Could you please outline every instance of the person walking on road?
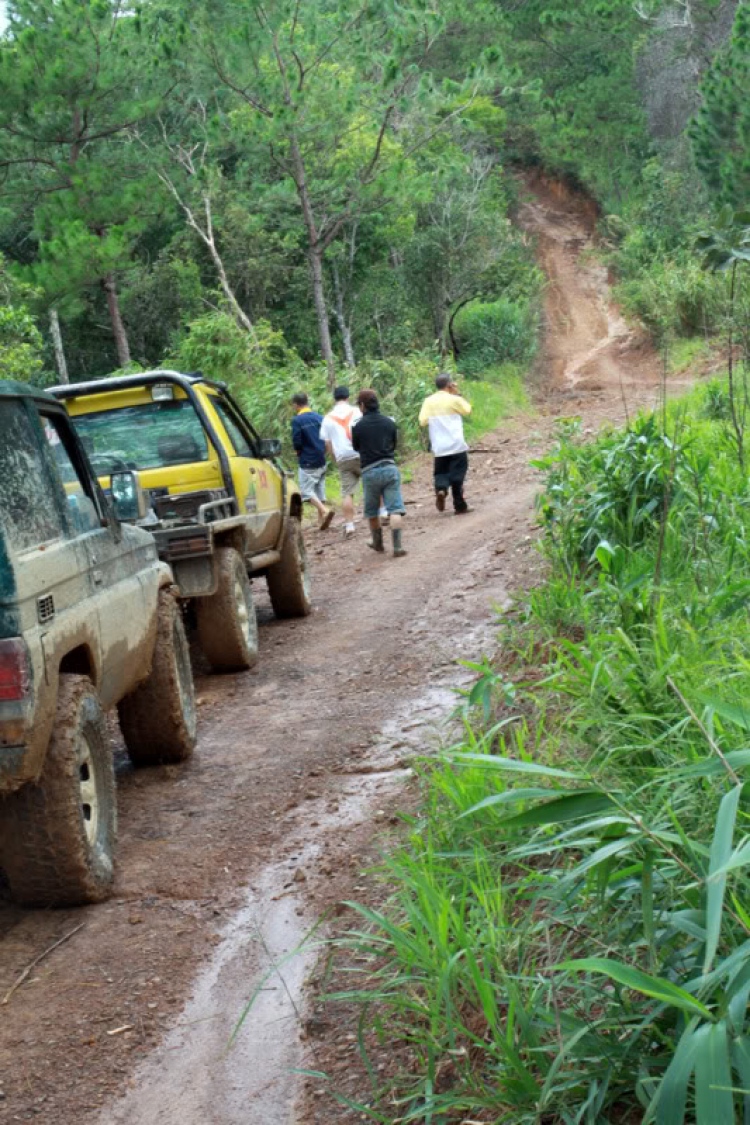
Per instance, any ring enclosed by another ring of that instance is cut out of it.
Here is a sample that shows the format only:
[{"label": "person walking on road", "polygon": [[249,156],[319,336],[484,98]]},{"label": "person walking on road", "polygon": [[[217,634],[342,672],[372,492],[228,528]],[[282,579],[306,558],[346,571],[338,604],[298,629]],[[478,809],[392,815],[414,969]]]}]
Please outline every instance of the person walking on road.
[{"label": "person walking on road", "polygon": [[464,497],[463,487],[468,467],[468,446],[463,435],[463,417],[470,415],[472,410],[471,404],[459,394],[458,387],[450,374],[441,373],[435,378],[436,392],[426,398],[420,411],[419,426],[428,426],[431,447],[434,458],[434,482],[437,511],[444,512],[447,493],[450,488],[455,514],[464,514],[471,510]]},{"label": "person walking on road", "polygon": [[320,435],[322,416],[310,409],[308,395],[302,391],[292,396],[292,403],[295,413],[292,423],[292,442],[297,455],[299,468],[298,477],[302,502],[311,502],[318,512],[318,528],[323,531],[330,525],[335,512],[326,505],[325,475],[326,471],[326,446]]},{"label": "person walking on road", "polygon": [[325,443],[326,450],[333,458],[339,471],[342,499],[342,512],[344,519],[344,538],[350,538],[355,534],[354,517],[354,494],[361,476],[361,468],[360,459],[352,444],[352,427],[362,416],[360,409],[350,404],[350,392],[347,386],[337,386],[334,391],[335,406],[324,418],[320,430],[320,437]]},{"label": "person walking on road", "polygon": [[405,509],[401,493],[400,473],[395,463],[395,453],[398,435],[395,422],[380,412],[378,399],[374,390],[364,389],[359,392],[358,403],[363,415],[352,430],[352,446],[360,456],[364,497],[364,513],[369,522],[372,537],[369,546],[377,552],[384,552],[383,530],[379,514],[381,497],[390,519],[393,551],[393,557],[402,557],[407,554],[402,545],[402,519]]}]

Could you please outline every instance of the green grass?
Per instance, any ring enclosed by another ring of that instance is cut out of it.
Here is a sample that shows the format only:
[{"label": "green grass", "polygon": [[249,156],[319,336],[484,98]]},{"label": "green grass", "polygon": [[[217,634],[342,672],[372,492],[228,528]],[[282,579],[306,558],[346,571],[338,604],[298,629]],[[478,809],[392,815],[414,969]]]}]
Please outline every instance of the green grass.
[{"label": "green grass", "polygon": [[707,357],[711,351],[711,344],[703,337],[692,337],[686,338],[678,337],[669,345],[668,360],[668,374],[679,374],[691,369],[701,360]]},{"label": "green grass", "polygon": [[483,380],[461,379],[460,389],[472,404],[472,414],[465,424],[465,434],[469,442],[475,442],[486,433],[494,429],[506,418],[518,412],[529,408],[529,401],[523,380],[523,370],[517,365],[507,363],[498,367],[485,371]]}]

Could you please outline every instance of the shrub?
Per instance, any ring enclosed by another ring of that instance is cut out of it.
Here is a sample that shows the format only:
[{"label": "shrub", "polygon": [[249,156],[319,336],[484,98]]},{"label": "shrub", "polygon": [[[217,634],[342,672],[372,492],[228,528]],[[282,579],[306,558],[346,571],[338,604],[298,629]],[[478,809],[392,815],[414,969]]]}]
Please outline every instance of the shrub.
[{"label": "shrub", "polygon": [[687,253],[675,257],[652,261],[647,268],[636,276],[622,282],[616,287],[615,294],[627,313],[638,317],[650,328],[658,334],[669,332],[687,336],[706,331],[713,332],[719,329],[724,302],[722,292],[725,282],[705,272],[698,261]]},{"label": "shrub", "polygon": [[492,365],[510,361],[520,363],[529,363],[535,352],[538,328],[538,315],[529,302],[511,302],[504,298],[488,303],[473,302],[461,309],[454,322],[454,332],[460,351],[460,368],[468,374],[473,375]]}]

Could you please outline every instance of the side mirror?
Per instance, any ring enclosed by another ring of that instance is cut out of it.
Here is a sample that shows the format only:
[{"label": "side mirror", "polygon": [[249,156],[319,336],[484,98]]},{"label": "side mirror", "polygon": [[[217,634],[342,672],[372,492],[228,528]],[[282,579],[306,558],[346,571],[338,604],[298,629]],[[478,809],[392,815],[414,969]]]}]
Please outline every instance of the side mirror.
[{"label": "side mirror", "polygon": [[259,456],[262,458],[274,458],[280,456],[282,451],[282,442],[278,439],[267,439],[260,439],[259,448]]},{"label": "side mirror", "polygon": [[137,473],[131,470],[114,472],[110,475],[112,507],[115,517],[121,522],[127,522],[136,521],[144,518],[147,511],[147,502],[146,495],[142,487]]}]

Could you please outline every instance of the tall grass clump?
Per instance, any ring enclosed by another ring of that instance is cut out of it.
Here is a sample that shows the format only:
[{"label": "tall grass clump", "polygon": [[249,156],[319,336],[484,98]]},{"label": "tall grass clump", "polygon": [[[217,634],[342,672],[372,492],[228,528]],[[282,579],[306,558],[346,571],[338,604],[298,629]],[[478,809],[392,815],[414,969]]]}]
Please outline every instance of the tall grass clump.
[{"label": "tall grass clump", "polygon": [[620,1125],[624,1122],[713,1125],[750,1120],[750,773],[750,493],[731,446],[701,391],[681,405],[583,445],[573,421],[562,427],[557,449],[540,463],[547,476],[539,507],[550,580],[527,597],[504,635],[518,657],[511,691],[505,654],[502,674],[483,664],[477,687],[463,702],[463,735],[450,749],[419,766],[423,804],[400,848],[383,862],[384,902],[380,910],[351,903],[360,918],[337,949],[351,983],[331,999],[362,1002],[362,1056],[376,1040],[390,1042],[400,1063],[383,1079],[376,1068],[356,1107],[372,1121],[394,1122]]}]

